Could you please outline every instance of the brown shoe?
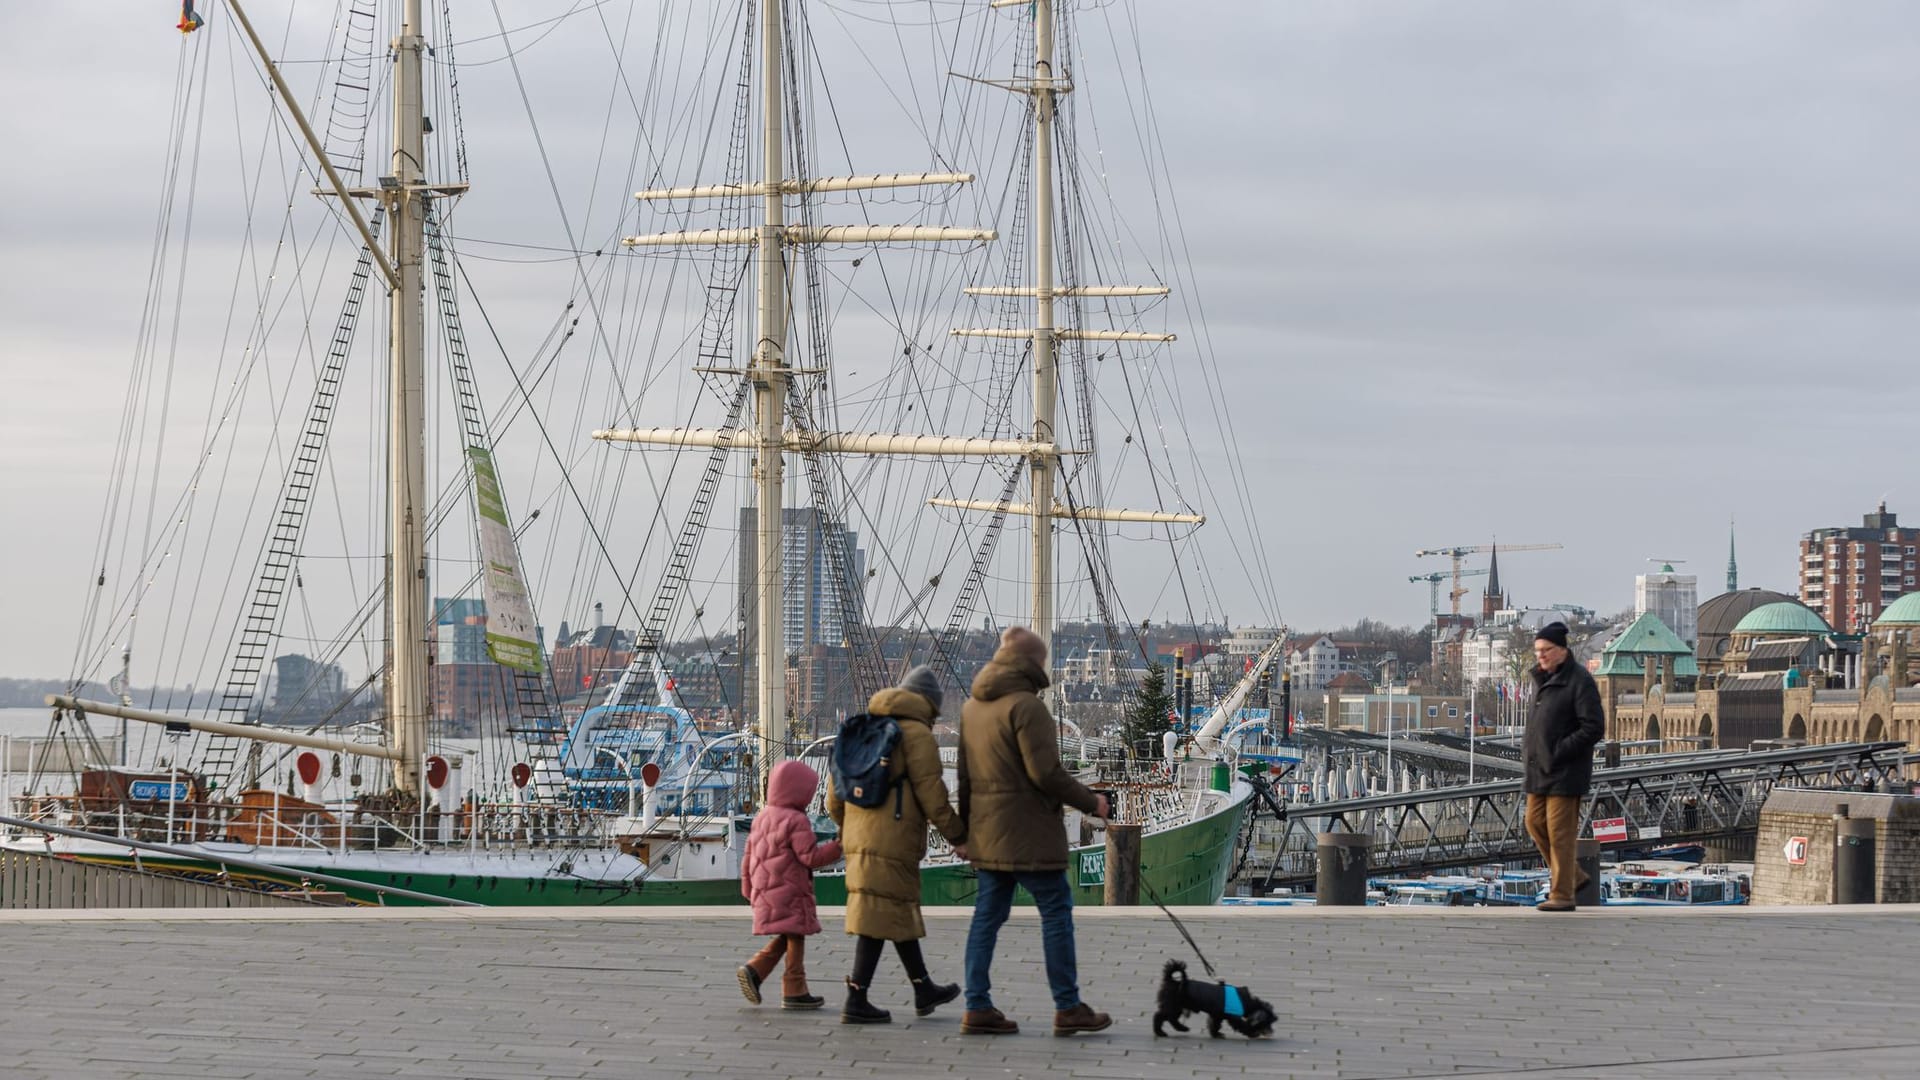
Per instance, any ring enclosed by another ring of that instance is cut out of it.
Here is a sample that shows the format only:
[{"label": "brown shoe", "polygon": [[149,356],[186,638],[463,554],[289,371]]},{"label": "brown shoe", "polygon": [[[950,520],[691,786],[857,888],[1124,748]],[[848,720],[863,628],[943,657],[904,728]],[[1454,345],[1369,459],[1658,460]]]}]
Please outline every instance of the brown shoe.
[{"label": "brown shoe", "polygon": [[1096,1011],[1083,1002],[1067,1010],[1057,1011],[1054,1018],[1053,1035],[1062,1036],[1103,1031],[1112,1025],[1112,1019],[1109,1014]]},{"label": "brown shoe", "polygon": [[1550,899],[1537,905],[1537,910],[1553,912],[1568,912],[1576,910],[1576,902],[1569,900],[1565,901]]},{"label": "brown shoe", "polygon": [[1004,1016],[996,1007],[979,1010],[967,1010],[963,1015],[960,1027],[962,1034],[1010,1035],[1019,1033],[1018,1024]]}]

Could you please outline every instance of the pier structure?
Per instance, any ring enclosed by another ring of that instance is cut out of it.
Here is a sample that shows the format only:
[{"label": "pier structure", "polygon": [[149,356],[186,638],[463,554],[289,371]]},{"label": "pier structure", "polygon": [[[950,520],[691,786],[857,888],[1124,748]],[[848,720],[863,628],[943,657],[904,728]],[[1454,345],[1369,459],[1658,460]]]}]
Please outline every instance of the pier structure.
[{"label": "pier structure", "polygon": [[[1831,744],[1746,752],[1710,751],[1630,759],[1632,764],[1595,770],[1592,790],[1582,806],[1582,834],[1593,833],[1596,820],[1610,823],[1602,846],[1613,849],[1688,843],[1745,843],[1757,833],[1761,808],[1776,787],[1873,791],[1892,786],[1920,757],[1901,742]],[[1313,802],[1275,801],[1279,811],[1253,823],[1240,880],[1261,889],[1310,887],[1314,880],[1316,835],[1325,831],[1371,835],[1371,867],[1381,874],[1416,874],[1538,856],[1525,827],[1523,781],[1512,775],[1491,782],[1424,788]],[[1277,783],[1283,792],[1291,774],[1283,771]]]}]

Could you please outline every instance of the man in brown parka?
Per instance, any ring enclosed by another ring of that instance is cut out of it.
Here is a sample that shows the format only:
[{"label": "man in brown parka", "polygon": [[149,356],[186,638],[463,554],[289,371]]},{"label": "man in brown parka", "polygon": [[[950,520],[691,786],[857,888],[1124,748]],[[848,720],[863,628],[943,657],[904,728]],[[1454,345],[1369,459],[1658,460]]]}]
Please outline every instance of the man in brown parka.
[{"label": "man in brown parka", "polygon": [[892,941],[914,987],[916,1015],[925,1016],[960,995],[957,985],[935,983],[929,974],[919,943],[926,933],[921,911],[920,867],[927,851],[929,823],[964,855],[965,824],[951,806],[931,725],[939,713],[943,693],[936,672],[923,664],[908,671],[898,686],[877,691],[866,706],[870,715],[892,717],[901,732],[888,767],[889,778],[905,790],[873,809],[847,803],[829,780],[826,810],[842,828],[841,839],[847,865],[847,933],[856,936],[854,965],[841,1018],[843,1023],[888,1023],[891,1014],[869,1002],[868,993],[885,942]]},{"label": "man in brown parka", "polygon": [[1037,693],[1048,686],[1046,645],[1031,629],[1008,627],[991,662],[980,671],[963,706],[957,781],[960,811],[967,824],[970,859],[976,869],[978,890],[965,958],[966,1004],[961,1030],[970,1034],[1012,1034],[1019,1028],[992,1005],[989,972],[1000,928],[1008,918],[1016,885],[1028,890],[1041,914],[1045,965],[1056,1011],[1052,1033],[1062,1035],[1100,1031],[1111,1025],[1111,1017],[1080,1001],[1072,920],[1072,892],[1067,878],[1068,846],[1061,814],[1064,804],[1101,818],[1108,814],[1107,801],[1076,780],[1061,763],[1055,720]]}]

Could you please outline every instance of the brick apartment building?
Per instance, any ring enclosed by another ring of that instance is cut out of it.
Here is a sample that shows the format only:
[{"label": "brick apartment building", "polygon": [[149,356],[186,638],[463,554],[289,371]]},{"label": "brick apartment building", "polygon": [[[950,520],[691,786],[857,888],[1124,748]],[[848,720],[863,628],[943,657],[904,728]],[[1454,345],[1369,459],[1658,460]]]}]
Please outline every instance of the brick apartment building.
[{"label": "brick apartment building", "polygon": [[1800,543],[1799,595],[1802,602],[1822,615],[1835,630],[1850,633],[1863,631],[1897,598],[1916,589],[1916,547],[1920,547],[1920,529],[1898,526],[1897,518],[1882,501],[1875,512],[1863,515],[1863,526],[1819,528],[1805,534]]}]

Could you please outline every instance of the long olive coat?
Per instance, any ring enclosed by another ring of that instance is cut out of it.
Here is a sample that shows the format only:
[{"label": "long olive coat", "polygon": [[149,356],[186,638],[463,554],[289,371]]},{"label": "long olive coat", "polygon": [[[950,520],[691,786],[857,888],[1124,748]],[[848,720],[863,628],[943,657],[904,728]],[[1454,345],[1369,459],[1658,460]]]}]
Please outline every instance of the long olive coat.
[{"label": "long olive coat", "polygon": [[1047,675],[1036,663],[1003,646],[976,677],[962,711],[958,781],[960,810],[968,829],[967,848],[975,867],[1004,871],[1064,870],[1068,862],[1068,845],[1061,814],[1065,804],[1091,814],[1098,808],[1095,794],[1071,775],[1061,763],[1055,721],[1036,693],[1048,685]]},{"label": "long olive coat", "polygon": [[895,717],[902,734],[888,771],[893,778],[904,778],[899,820],[894,819],[896,800],[891,794],[881,807],[868,808],[847,804],[829,781],[826,811],[842,827],[841,840],[846,855],[847,933],[892,941],[918,940],[926,935],[921,913],[920,865],[926,854],[929,822],[951,843],[961,843],[966,837],[965,825],[950,804],[937,747],[930,726],[937,714],[929,699],[906,689],[890,688],[874,694],[867,707],[870,715]]}]

